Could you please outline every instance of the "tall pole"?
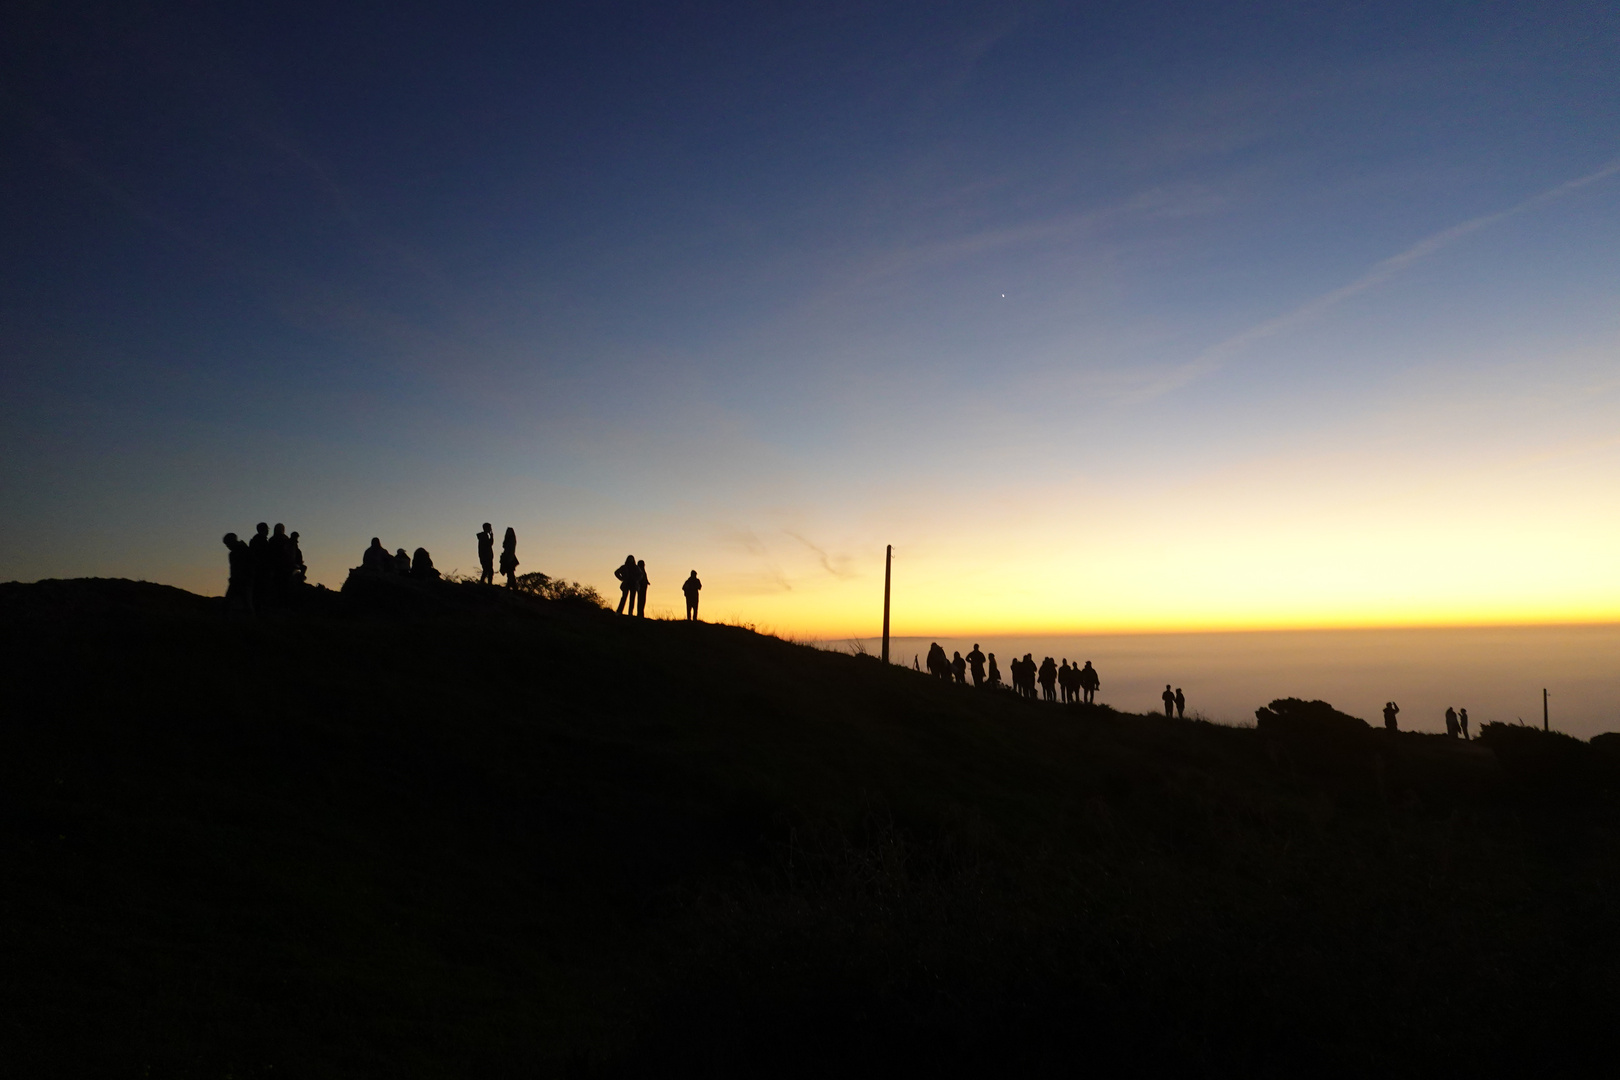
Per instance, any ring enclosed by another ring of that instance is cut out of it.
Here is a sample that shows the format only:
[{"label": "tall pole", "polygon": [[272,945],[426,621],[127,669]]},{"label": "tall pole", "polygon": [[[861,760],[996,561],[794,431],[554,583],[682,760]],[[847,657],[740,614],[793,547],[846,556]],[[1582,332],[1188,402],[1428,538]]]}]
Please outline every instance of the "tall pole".
[{"label": "tall pole", "polygon": [[890,655],[889,641],[890,637],[890,597],[892,554],[892,545],[886,545],[885,574],[885,580],[883,608],[882,643],[882,661],[885,665],[889,663]]},{"label": "tall pole", "polygon": [[1544,688],[1543,693],[1544,732],[1549,731],[1548,718],[1548,690]]}]

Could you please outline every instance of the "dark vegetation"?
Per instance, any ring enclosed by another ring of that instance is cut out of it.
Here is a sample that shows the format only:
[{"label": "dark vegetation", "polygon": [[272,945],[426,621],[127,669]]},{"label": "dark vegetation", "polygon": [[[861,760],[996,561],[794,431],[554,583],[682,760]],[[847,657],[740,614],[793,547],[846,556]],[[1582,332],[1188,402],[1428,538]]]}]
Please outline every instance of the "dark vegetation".
[{"label": "dark vegetation", "polygon": [[549,601],[458,583],[305,594],[299,610],[251,623],[225,621],[220,602],[144,582],[78,581],[0,586],[3,679],[0,1054],[12,1075],[201,1076],[1071,1075],[1077,1071],[1503,1073],[1607,1048],[1616,982],[1620,751],[1526,728],[1488,726],[1477,743],[1375,731],[1304,702],[1273,702],[1256,730],[1045,704],[951,686],[866,658],[811,650],[730,626],[615,619],[583,600]]}]

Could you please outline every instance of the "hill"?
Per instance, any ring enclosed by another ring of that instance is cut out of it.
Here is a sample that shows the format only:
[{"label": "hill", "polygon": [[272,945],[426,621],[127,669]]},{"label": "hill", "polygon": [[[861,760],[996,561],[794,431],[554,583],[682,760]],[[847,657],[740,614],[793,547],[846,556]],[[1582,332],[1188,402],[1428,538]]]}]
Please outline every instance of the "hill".
[{"label": "hill", "polygon": [[0,652],[8,703],[1,729],[5,1054],[21,1075],[338,1076],[669,1075],[1131,1071],[1503,1071],[1605,1043],[1618,959],[1609,896],[1620,895],[1614,751],[1526,729],[1489,729],[1477,744],[1354,727],[1244,729],[1024,701],[722,625],[641,621],[471,585],[305,594],[298,610],[251,622],[226,620],[220,602],[144,582],[79,581],[0,586]]}]

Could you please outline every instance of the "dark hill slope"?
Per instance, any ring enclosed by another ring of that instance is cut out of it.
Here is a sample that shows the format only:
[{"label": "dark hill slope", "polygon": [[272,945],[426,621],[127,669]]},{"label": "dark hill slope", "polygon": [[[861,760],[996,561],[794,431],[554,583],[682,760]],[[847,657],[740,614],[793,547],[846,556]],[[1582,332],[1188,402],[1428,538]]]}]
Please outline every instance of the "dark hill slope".
[{"label": "dark hill slope", "polygon": [[938,684],[907,671],[720,626],[636,621],[468,586],[307,595],[302,610],[251,624],[226,622],[217,602],[151,584],[96,581],[0,586],[6,708],[1,729],[5,1055],[34,1075],[336,1076],[1007,1071],[1069,1073],[1076,1067],[1215,1071],[1500,1069],[1601,1042],[1616,995],[1612,896],[1620,895],[1612,754],[1497,732],[1498,754],[1427,737],[1363,732],[1276,734],[1045,705]]}]

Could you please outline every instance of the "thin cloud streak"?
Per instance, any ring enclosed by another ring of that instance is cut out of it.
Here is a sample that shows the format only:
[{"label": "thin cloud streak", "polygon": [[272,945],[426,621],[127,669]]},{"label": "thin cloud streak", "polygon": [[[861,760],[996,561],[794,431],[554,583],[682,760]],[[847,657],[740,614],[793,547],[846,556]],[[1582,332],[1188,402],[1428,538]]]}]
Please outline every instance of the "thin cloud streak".
[{"label": "thin cloud streak", "polygon": [[1220,369],[1230,360],[1255,343],[1306,324],[1350,298],[1386,282],[1412,264],[1434,254],[1457,241],[1531,209],[1550,203],[1571,193],[1620,172],[1620,158],[1595,171],[1532,196],[1504,210],[1470,219],[1424,238],[1402,252],[1381,261],[1356,280],[1313,299],[1284,314],[1262,322],[1212,346],[1191,361],[1124,399],[1134,403],[1147,401],[1167,394]]}]

